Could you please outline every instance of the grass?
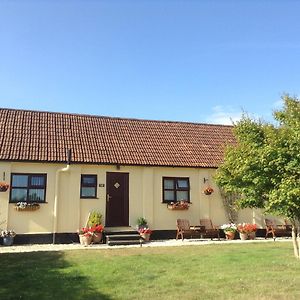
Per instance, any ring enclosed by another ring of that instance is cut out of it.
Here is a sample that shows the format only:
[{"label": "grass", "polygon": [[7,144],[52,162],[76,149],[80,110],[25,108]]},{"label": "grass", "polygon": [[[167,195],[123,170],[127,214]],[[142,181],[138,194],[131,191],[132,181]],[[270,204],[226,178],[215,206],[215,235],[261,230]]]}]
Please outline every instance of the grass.
[{"label": "grass", "polygon": [[0,254],[0,264],[1,268],[0,277],[0,299],[129,299],[248,299],[300,299],[300,262],[293,258],[292,243],[263,243],[261,244],[234,244],[195,246],[155,248],[140,248],[97,250],[64,251],[58,252],[41,252],[6,254]]}]

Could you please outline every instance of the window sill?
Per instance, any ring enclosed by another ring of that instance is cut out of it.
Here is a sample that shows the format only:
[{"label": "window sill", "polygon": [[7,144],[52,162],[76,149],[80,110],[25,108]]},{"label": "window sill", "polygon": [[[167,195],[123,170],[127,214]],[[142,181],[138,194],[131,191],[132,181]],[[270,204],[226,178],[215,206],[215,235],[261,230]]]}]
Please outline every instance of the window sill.
[{"label": "window sill", "polygon": [[44,204],[48,204],[48,202],[29,202],[23,201],[20,201],[16,202],[9,202],[9,204],[14,204],[15,205],[20,202],[24,202],[29,204],[32,203],[38,203],[39,205]]}]

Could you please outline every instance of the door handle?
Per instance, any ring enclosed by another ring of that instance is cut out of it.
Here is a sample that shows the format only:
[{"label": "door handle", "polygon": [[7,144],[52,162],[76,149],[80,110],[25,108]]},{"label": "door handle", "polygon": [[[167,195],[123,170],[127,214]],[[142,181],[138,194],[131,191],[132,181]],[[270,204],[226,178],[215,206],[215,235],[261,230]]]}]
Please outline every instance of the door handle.
[{"label": "door handle", "polygon": [[108,194],[107,195],[107,202],[109,202],[109,200],[113,197]]}]

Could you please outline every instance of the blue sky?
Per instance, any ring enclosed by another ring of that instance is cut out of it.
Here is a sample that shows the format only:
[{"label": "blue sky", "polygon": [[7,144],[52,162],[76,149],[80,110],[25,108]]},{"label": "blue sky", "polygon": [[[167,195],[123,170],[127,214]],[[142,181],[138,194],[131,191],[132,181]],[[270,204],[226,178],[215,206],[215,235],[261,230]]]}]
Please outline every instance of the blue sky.
[{"label": "blue sky", "polygon": [[242,111],[269,120],[274,109],[280,106],[280,98],[283,93],[300,94],[300,1],[266,1],[262,0],[242,1],[176,1],[158,0],[84,1],[0,0],[0,107],[67,112],[146,119],[171,120],[198,122],[227,123],[238,118]]}]

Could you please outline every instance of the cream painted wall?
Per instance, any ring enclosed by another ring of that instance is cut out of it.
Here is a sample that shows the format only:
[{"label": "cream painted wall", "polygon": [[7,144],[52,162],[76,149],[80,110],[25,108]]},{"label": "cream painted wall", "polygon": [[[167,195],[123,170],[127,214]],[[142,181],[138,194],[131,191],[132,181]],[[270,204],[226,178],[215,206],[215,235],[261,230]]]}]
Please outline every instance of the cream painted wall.
[{"label": "cream painted wall", "polygon": [[[150,227],[154,230],[175,230],[177,217],[189,219],[191,224],[199,224],[199,218],[210,218],[216,226],[228,222],[223,207],[221,196],[213,180],[215,169],[178,168],[121,166],[119,170],[113,165],[109,166],[85,165],[71,165],[68,172],[60,173],[58,200],[57,232],[75,232],[86,223],[89,212],[93,210],[99,210],[103,215],[103,221],[105,225],[106,193],[106,172],[120,172],[129,173],[129,224],[134,227],[138,217],[143,216],[148,220]],[[53,215],[55,192],[55,182],[58,170],[64,168],[65,164],[22,163],[16,162],[6,163],[0,162],[0,181],[4,181],[2,177],[5,171],[5,181],[10,183],[10,173],[47,173],[46,203],[41,205],[40,210],[29,212],[15,211],[13,203],[9,203],[9,192],[0,193],[0,220],[6,221],[0,228],[14,229],[18,233],[52,233],[54,220]],[[191,204],[189,209],[185,211],[173,211],[167,209],[167,204],[162,203],[162,180],[163,176],[174,177],[190,177],[190,198]],[[81,174],[96,174],[98,179],[97,199],[80,199],[80,182]],[[239,213],[239,222],[250,222],[254,221],[263,228],[263,216],[261,212],[248,209]],[[209,184],[216,191],[210,196],[204,195],[203,190]],[[209,180],[204,184],[204,178]],[[100,188],[99,184],[105,186]]]}]

